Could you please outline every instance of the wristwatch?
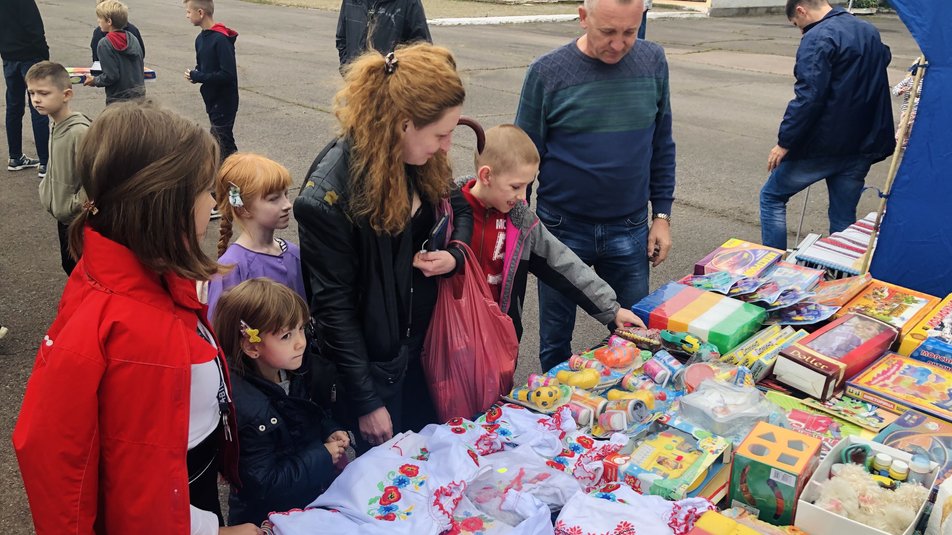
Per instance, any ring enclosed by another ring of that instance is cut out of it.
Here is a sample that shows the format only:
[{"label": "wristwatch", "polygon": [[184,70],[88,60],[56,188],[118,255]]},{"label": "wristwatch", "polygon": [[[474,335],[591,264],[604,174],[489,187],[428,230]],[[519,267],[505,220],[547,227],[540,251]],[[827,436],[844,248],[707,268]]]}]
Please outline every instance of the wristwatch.
[{"label": "wristwatch", "polygon": [[670,226],[671,221],[671,217],[670,214],[666,213],[654,213],[652,217],[652,219],[661,219],[667,221]]}]

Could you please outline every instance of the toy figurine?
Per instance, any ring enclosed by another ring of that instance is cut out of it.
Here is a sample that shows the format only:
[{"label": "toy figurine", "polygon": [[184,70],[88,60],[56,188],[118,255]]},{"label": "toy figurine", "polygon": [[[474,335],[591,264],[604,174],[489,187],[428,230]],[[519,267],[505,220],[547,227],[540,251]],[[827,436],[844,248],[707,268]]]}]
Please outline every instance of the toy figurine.
[{"label": "toy figurine", "polygon": [[596,369],[586,368],[575,372],[563,370],[557,372],[556,376],[559,381],[564,384],[584,389],[590,389],[596,387],[600,381],[600,374]]},{"label": "toy figurine", "polygon": [[552,409],[559,402],[561,393],[558,386],[542,386],[531,390],[526,387],[518,387],[514,389],[510,395],[514,399],[529,403],[545,411]]}]

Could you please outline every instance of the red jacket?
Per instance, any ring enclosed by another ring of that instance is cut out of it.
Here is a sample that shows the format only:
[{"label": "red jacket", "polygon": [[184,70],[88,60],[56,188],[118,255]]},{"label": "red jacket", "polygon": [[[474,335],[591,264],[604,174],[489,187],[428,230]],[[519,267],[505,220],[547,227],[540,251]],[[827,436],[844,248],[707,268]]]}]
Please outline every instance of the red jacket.
[{"label": "red jacket", "polygon": [[[57,316],[40,346],[12,438],[30,505],[37,534],[187,534],[190,530],[188,477],[186,463],[190,396],[191,366],[223,356],[197,334],[198,320],[206,317],[206,307],[198,301],[195,282],[170,274],[160,276],[141,264],[130,250],[86,227],[83,256],[66,285]],[[224,445],[228,474],[235,475],[237,443],[232,440]],[[231,437],[237,436],[233,416],[230,420]]]}]

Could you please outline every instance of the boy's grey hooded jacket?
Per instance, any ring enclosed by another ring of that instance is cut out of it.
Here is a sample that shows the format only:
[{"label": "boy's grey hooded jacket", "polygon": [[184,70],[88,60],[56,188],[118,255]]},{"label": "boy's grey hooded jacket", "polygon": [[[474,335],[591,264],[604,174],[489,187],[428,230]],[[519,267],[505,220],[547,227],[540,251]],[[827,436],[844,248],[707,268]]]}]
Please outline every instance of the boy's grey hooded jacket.
[{"label": "boy's grey hooded jacket", "polygon": [[[141,46],[137,38],[130,32],[123,30],[115,32],[111,32],[99,42],[97,47],[102,73],[94,78],[94,86],[105,88],[107,105],[120,100],[129,100],[145,97],[143,53]],[[112,33],[125,34],[125,40],[119,39],[118,41],[125,44],[117,47],[110,38]]]}]

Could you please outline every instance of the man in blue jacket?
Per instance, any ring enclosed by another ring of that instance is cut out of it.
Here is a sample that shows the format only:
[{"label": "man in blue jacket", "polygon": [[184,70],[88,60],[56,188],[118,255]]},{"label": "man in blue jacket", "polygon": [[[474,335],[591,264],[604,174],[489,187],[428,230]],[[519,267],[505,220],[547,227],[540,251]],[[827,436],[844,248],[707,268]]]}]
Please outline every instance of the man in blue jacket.
[{"label": "man in blue jacket", "polygon": [[834,8],[825,0],[787,0],[786,17],[804,33],[795,59],[795,97],[788,105],[779,130],[778,143],[769,154],[767,170],[771,173],[760,194],[760,214],[763,244],[783,250],[787,247],[786,203],[792,196],[824,178],[828,185],[830,233],[843,230],[856,220],[856,211],[869,167],[892,153],[895,146],[893,117],[886,68],[891,59],[890,49],[882,42],[878,31],[872,24],[858,19],[839,7]]}]

